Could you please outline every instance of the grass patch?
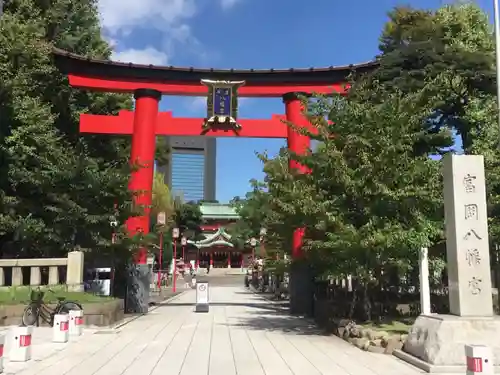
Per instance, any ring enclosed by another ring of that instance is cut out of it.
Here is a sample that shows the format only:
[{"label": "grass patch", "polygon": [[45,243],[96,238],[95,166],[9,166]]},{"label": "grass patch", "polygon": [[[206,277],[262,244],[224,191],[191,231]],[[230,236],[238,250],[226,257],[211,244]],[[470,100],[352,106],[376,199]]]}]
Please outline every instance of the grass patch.
[{"label": "grass patch", "polygon": [[[44,303],[57,303],[58,298],[64,298],[67,300],[82,303],[100,303],[116,299],[113,297],[102,296],[91,293],[67,291],[67,286],[57,285],[58,286],[44,287],[40,287],[40,290],[45,292],[44,299]],[[0,288],[0,305],[4,304],[5,305],[28,304],[30,301],[31,290],[37,290],[37,288],[27,286],[21,286],[19,287],[4,287]]]},{"label": "grass patch", "polygon": [[406,319],[402,320],[394,320],[383,322],[378,323],[372,322],[368,322],[361,324],[362,327],[378,331],[384,331],[390,334],[407,334],[413,323],[415,319]]}]

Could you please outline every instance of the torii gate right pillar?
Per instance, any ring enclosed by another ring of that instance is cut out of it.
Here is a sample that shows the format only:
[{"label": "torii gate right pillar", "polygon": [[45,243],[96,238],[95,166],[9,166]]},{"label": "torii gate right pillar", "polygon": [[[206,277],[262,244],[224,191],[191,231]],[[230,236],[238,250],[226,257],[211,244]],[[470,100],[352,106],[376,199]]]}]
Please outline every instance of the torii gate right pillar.
[{"label": "torii gate right pillar", "polygon": [[[313,311],[314,276],[309,265],[303,256],[302,243],[305,231],[305,228],[296,228],[293,233],[292,246],[292,265],[290,275],[290,309],[292,314],[308,315],[312,315]],[[308,94],[297,92],[292,92],[284,95],[283,100],[285,104],[286,120],[298,127],[310,128],[311,125],[304,112],[304,107],[301,98]],[[288,127],[287,141],[289,150],[297,154],[305,154],[310,148],[310,138],[306,135],[302,135],[290,127]],[[302,173],[309,173],[307,168],[294,160],[290,160],[289,165],[290,169],[295,169]]]}]

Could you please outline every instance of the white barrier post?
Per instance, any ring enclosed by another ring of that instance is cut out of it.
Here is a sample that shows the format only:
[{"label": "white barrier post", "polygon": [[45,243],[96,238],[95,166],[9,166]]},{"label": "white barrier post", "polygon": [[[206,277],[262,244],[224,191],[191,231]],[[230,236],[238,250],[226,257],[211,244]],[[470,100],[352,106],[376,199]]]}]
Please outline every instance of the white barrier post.
[{"label": "white barrier post", "polygon": [[494,363],[491,350],[489,347],[482,345],[465,345],[466,362],[467,368],[466,375],[475,375],[479,374],[484,375],[494,375]]},{"label": "white barrier post", "polygon": [[3,357],[4,353],[5,337],[4,335],[0,335],[0,374],[3,373]]},{"label": "white barrier post", "polygon": [[197,281],[196,288],[196,302],[195,311],[198,312],[209,312],[209,285],[207,281]]},{"label": "white barrier post", "polygon": [[72,336],[79,336],[82,334],[83,328],[83,311],[81,310],[70,310],[69,313],[69,335]]},{"label": "white barrier post", "polygon": [[17,327],[13,328],[12,339],[12,343],[9,354],[9,361],[14,362],[25,362],[30,360],[32,355],[32,335],[33,329],[32,325],[27,327]]},{"label": "white barrier post", "polygon": [[66,314],[54,314],[53,337],[53,343],[67,343],[69,336],[69,316]]}]

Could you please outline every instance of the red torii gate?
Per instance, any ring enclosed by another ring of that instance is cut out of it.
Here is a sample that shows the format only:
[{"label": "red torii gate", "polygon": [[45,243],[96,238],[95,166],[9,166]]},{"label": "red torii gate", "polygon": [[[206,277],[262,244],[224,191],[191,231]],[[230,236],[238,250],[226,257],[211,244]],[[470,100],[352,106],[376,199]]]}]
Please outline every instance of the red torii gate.
[{"label": "red torii gate", "polygon": [[[80,131],[84,133],[119,134],[132,134],[131,163],[138,163],[142,167],[132,172],[129,188],[142,193],[135,195],[135,203],[147,207],[151,205],[156,136],[191,136],[200,135],[216,137],[242,137],[287,138],[289,149],[298,154],[306,153],[310,146],[309,137],[300,134],[287,126],[283,120],[287,120],[299,127],[311,127],[303,112],[301,97],[313,93],[324,94],[345,93],[347,76],[354,71],[362,73],[372,70],[376,64],[372,62],[356,65],[322,68],[276,70],[240,70],[230,69],[226,70],[165,67],[114,62],[87,58],[55,48],[53,53],[56,64],[61,71],[67,75],[71,86],[89,90],[135,94],[135,111],[121,111],[118,116],[82,114],[80,120]],[[205,132],[202,128],[206,118],[174,118],[171,112],[158,112],[161,95],[207,96],[209,88],[200,82],[206,79],[221,81],[241,81],[246,84],[238,89],[238,97],[282,97],[285,105],[285,115],[274,115],[269,119],[237,119],[242,128],[237,132],[212,128]],[[147,299],[145,288],[149,288],[149,282],[145,277],[147,250],[142,248],[137,255],[136,264],[139,274],[136,286],[139,290],[136,303],[138,313],[147,311]],[[144,216],[132,217],[126,223],[131,236],[138,232],[149,233],[149,215],[146,211]],[[293,235],[292,258],[300,258],[303,229],[296,229]],[[300,301],[303,291],[298,290],[291,296],[292,311],[303,312]],[[290,167],[306,172],[303,166],[291,160]],[[297,293],[297,304],[293,301]],[[298,289],[301,283],[297,278]]]}]

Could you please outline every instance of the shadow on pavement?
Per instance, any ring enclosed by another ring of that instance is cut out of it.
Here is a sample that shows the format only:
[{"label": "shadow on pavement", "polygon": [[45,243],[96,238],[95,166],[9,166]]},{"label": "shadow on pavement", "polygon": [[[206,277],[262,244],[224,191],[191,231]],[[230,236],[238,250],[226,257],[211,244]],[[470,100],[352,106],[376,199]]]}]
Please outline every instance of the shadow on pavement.
[{"label": "shadow on pavement", "polygon": [[241,295],[257,294],[255,292],[249,291],[237,291],[235,292],[234,293],[234,294]]},{"label": "shadow on pavement", "polygon": [[152,292],[150,293],[149,302],[149,306],[157,306],[167,302],[165,300],[169,299],[182,293],[184,291],[178,291],[174,292],[170,290],[163,290],[165,291],[157,292]]},{"label": "shadow on pavement", "polygon": [[[238,318],[238,323],[225,323],[224,325],[259,331],[274,332],[281,332],[286,334],[301,335],[307,335],[330,336],[325,331],[318,328],[315,323],[304,318],[289,315],[287,311],[282,311],[271,314],[266,313],[253,317],[246,317]],[[254,315],[259,315],[257,311]]]},{"label": "shadow on pavement", "polygon": [[[283,314],[287,314],[287,311],[282,310],[287,308],[287,306],[283,307],[282,305],[276,305],[257,303],[252,303],[244,302],[240,303],[232,302],[212,302],[208,305],[211,307],[245,307],[254,308],[259,310],[263,310],[262,313],[266,313],[269,311],[281,312]],[[191,306],[195,306],[195,303],[178,303],[174,302],[167,302],[157,304],[160,306],[168,307]],[[259,311],[255,311],[251,313],[259,314]]]}]

